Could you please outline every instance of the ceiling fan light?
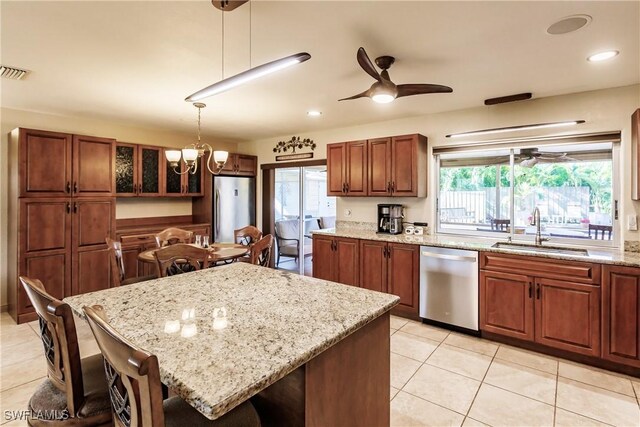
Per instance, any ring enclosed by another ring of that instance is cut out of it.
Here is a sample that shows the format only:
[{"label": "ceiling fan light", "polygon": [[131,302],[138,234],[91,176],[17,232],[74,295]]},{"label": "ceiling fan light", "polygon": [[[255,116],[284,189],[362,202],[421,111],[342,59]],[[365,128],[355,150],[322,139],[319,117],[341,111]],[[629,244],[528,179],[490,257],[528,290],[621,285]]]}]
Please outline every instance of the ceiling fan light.
[{"label": "ceiling fan light", "polygon": [[177,150],[166,150],[165,153],[166,160],[170,163],[177,163],[180,161],[181,155],[181,151]]},{"label": "ceiling fan light", "polygon": [[371,98],[374,102],[379,103],[389,103],[393,101],[394,101],[395,97],[393,95],[386,93],[380,93],[378,94],[373,94]]},{"label": "ceiling fan light", "polygon": [[225,151],[214,151],[213,154],[214,162],[217,164],[225,164],[227,161],[229,152]]},{"label": "ceiling fan light", "polygon": [[185,99],[188,102],[194,102],[226,91],[258,78],[289,67],[296,64],[303,62],[311,58],[311,55],[305,52],[302,52],[260,65],[213,84],[201,90],[196,92]]}]

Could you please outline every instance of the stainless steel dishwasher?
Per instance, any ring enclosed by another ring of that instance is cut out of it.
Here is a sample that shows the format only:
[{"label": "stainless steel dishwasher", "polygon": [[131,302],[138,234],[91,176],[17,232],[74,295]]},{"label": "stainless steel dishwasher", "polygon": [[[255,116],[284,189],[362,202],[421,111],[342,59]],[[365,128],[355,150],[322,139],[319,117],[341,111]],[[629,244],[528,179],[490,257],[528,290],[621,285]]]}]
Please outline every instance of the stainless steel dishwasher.
[{"label": "stainless steel dishwasher", "polygon": [[420,317],[425,319],[450,325],[466,330],[475,332],[479,331],[479,326],[478,312],[479,308],[478,291],[478,252],[463,250],[433,247],[421,246],[420,257]]}]

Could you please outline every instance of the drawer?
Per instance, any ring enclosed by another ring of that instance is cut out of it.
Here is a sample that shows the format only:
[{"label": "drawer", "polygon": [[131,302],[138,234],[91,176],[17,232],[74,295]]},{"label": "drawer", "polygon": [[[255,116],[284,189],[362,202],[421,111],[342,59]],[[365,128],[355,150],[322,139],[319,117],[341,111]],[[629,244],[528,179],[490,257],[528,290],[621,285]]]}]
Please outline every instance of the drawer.
[{"label": "drawer", "polygon": [[565,260],[542,257],[515,255],[487,252],[480,252],[480,268],[484,270],[519,274],[545,278],[557,279],[580,283],[599,285],[601,278],[601,265],[581,261]]},{"label": "drawer", "polygon": [[148,234],[126,235],[120,236],[120,240],[123,246],[140,245],[140,244],[155,243],[155,233],[153,234]]}]

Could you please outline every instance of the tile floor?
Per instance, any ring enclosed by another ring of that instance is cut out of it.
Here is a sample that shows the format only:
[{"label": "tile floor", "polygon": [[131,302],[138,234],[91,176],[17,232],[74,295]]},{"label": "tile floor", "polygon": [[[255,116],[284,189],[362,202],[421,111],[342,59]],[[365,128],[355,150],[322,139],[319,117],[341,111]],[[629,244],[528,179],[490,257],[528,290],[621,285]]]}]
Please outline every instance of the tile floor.
[{"label": "tile floor", "polygon": [[[391,328],[391,426],[587,426],[640,426],[640,378],[634,378],[463,335],[392,316]],[[5,411],[25,409],[31,393],[47,375],[36,323],[16,325],[7,313],[2,313],[0,328],[0,426],[23,425],[27,423],[7,420]],[[85,322],[77,321],[81,355],[85,357],[99,351]]]}]

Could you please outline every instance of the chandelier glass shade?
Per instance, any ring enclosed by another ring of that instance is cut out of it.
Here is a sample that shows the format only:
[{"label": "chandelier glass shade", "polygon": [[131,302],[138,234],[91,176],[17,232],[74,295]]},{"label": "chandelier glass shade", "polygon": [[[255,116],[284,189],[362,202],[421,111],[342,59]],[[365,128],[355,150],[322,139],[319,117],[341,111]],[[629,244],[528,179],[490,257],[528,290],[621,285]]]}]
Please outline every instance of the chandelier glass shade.
[{"label": "chandelier glass shade", "polygon": [[[195,103],[193,104],[198,110],[198,127],[197,142],[186,147],[180,150],[165,150],[165,156],[170,165],[175,173],[181,175],[188,173],[194,174],[198,172],[199,160],[208,152],[208,157],[205,164],[209,172],[215,175],[219,174],[226,163],[228,159],[228,151],[214,150],[209,144],[201,142],[201,111],[206,105],[202,103]],[[181,158],[186,166],[182,172],[180,170],[180,164]]]}]

